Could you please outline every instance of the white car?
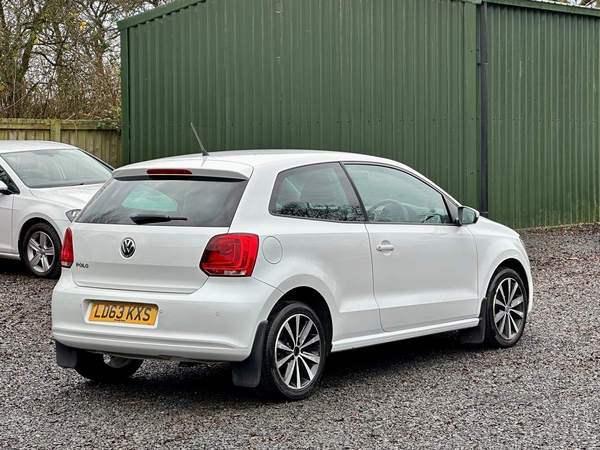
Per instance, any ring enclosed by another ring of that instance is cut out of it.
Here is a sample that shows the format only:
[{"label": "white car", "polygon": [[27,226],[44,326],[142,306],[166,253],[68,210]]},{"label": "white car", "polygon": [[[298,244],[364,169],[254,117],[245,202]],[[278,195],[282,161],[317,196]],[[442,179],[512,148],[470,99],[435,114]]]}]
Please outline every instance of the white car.
[{"label": "white car", "polygon": [[35,276],[49,278],[58,277],[60,269],[61,238],[75,215],[110,177],[112,168],[100,160],[82,150],[67,144],[45,141],[32,141],[0,140],[0,258],[21,259],[29,271]]},{"label": "white car", "polygon": [[198,363],[212,361],[231,362],[234,384],[251,387],[268,396],[296,400],[307,397],[316,386],[329,353],[458,329],[462,341],[509,348],[520,339],[532,304],[532,284],[528,256],[517,233],[460,204],[432,182],[402,164],[382,158],[348,153],[285,150],[281,151],[237,151],[166,158],[120,167],[66,231],[61,259],[64,270],[52,296],[52,327],[59,366],[72,368],[88,379],[111,382],[131,376],[145,359]]}]

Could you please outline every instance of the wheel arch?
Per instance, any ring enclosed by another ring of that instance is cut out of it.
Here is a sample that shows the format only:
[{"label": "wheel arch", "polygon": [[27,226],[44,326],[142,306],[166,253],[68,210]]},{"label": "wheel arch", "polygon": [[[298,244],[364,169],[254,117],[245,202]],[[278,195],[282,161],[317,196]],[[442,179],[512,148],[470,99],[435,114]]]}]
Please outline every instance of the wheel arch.
[{"label": "wheel arch", "polygon": [[17,246],[17,250],[22,259],[21,251],[22,243],[25,235],[32,226],[39,223],[43,223],[48,225],[52,227],[58,235],[62,246],[62,238],[61,233],[57,226],[49,220],[45,218],[41,217],[31,217],[24,222],[21,226],[19,232]]},{"label": "wheel arch", "polygon": [[527,272],[522,264],[519,260],[513,258],[509,258],[500,263],[492,275],[492,279],[498,272],[504,268],[508,268],[513,270],[520,276],[526,290],[527,298],[529,299],[531,295],[530,288],[530,278]]},{"label": "wheel arch", "polygon": [[[523,333],[528,313],[532,310],[530,298],[532,288],[530,271],[517,259],[507,258],[499,264],[492,276],[488,290],[490,295],[484,302],[487,311],[481,313],[480,318],[485,318],[483,329],[483,343],[492,348],[506,348],[515,345],[520,339]],[[524,289],[525,307],[521,313],[517,311],[518,307],[523,301],[513,304],[512,299],[516,288],[510,293],[502,294],[501,298],[496,296],[500,287],[508,277],[513,278],[511,272],[517,274],[521,280]],[[500,298],[499,310],[504,312],[503,316],[498,317],[496,309],[496,298]],[[517,312],[520,318],[514,321],[513,311]],[[509,320],[503,320],[507,315],[513,318]],[[498,321],[502,319],[499,329]]]},{"label": "wheel arch", "polygon": [[498,272],[504,268],[508,268],[514,270],[521,278],[525,287],[525,292],[529,301],[528,311],[531,311],[533,299],[533,285],[531,273],[527,257],[515,252],[509,252],[498,256],[495,260],[487,265],[488,269],[480,279],[479,290],[481,300],[485,297],[489,285]]},{"label": "wheel arch", "polygon": [[305,286],[301,286],[292,289],[284,294],[278,301],[270,311],[268,320],[270,321],[277,313],[287,305],[294,302],[302,303],[310,307],[317,315],[322,325],[326,335],[327,343],[327,353],[331,350],[333,335],[333,321],[331,312],[325,299],[318,291],[313,288]]},{"label": "wheel arch", "polygon": [[[528,313],[532,308],[531,297],[531,293],[532,287],[529,273],[521,261],[515,258],[508,257],[497,264],[496,268],[492,271],[484,286],[484,292],[485,292],[496,275],[501,271],[506,268],[514,270],[520,276],[526,291],[528,302]],[[478,326],[471,328],[459,330],[459,338],[461,342],[466,343],[479,344],[483,343],[485,338],[487,325],[486,320],[486,313],[488,306],[488,299],[486,294],[483,294],[479,307],[479,322]]]},{"label": "wheel arch", "polygon": [[325,299],[316,289],[305,286],[300,286],[293,288],[286,292],[278,299],[269,312],[266,320],[261,321],[258,325],[251,353],[245,360],[232,365],[232,377],[233,383],[237,386],[255,388],[259,385],[262,376],[263,348],[265,344],[267,324],[272,321],[277,314],[288,305],[294,303],[301,303],[306,305],[312,309],[317,315],[323,327],[326,336],[327,354],[331,351],[333,335],[333,322],[330,310]]}]

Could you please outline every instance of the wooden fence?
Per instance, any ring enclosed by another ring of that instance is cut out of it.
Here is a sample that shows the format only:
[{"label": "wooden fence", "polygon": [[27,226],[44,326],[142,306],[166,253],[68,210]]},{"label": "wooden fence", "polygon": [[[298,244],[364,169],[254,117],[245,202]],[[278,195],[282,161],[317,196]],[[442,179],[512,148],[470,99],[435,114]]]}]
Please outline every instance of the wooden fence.
[{"label": "wooden fence", "polygon": [[24,119],[0,119],[0,139],[17,140],[47,140],[65,143],[78,147],[85,150],[114,167],[120,167],[122,158],[121,145],[121,134],[117,129],[100,127],[98,122],[78,120],[46,120]]}]

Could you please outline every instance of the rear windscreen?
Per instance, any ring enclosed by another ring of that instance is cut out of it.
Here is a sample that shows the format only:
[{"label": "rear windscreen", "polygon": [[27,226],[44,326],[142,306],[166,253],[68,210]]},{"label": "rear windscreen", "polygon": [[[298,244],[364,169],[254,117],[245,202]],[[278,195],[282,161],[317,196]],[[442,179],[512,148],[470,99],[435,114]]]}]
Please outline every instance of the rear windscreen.
[{"label": "rear windscreen", "polygon": [[[119,178],[110,180],[89,203],[77,218],[75,222],[90,223],[125,224],[130,225],[137,223],[143,225],[164,226],[226,227],[230,225],[248,180],[241,180],[207,177],[151,177],[145,176],[134,178]],[[139,221],[139,216],[144,217],[143,221]],[[133,220],[138,216],[138,221]]]}]

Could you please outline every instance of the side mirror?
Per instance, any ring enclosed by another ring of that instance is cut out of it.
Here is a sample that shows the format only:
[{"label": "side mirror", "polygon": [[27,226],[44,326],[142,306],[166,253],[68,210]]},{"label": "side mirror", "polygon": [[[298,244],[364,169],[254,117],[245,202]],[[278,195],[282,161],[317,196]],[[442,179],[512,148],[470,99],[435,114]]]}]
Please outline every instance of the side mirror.
[{"label": "side mirror", "polygon": [[2,181],[0,181],[0,194],[5,194],[3,195],[10,194],[10,192],[7,185]]},{"label": "side mirror", "polygon": [[458,213],[456,223],[461,226],[464,225],[473,224],[477,222],[480,216],[479,211],[469,207],[463,206],[458,207]]}]

